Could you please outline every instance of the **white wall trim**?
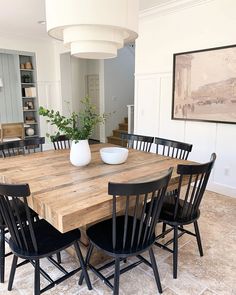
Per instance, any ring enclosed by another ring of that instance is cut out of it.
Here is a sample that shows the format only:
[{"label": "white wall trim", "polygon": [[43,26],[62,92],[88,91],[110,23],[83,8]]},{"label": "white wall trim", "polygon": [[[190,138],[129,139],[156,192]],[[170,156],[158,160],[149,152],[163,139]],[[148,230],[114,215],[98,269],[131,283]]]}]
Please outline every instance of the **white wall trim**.
[{"label": "white wall trim", "polygon": [[172,76],[172,71],[167,71],[163,72],[158,72],[142,73],[137,73],[133,74],[135,75],[135,79],[155,79],[161,76],[162,77]]},{"label": "white wall trim", "polygon": [[207,186],[207,190],[208,190],[224,195],[231,197],[236,198],[236,189],[233,187],[221,184],[213,181],[214,182],[209,183]]},{"label": "white wall trim", "polygon": [[173,13],[186,9],[200,5],[203,5],[208,3],[215,0],[173,0],[171,1],[166,2],[168,3],[163,3],[147,9],[143,10],[139,13],[139,18],[143,18],[151,16],[151,15],[160,16],[168,14]]}]

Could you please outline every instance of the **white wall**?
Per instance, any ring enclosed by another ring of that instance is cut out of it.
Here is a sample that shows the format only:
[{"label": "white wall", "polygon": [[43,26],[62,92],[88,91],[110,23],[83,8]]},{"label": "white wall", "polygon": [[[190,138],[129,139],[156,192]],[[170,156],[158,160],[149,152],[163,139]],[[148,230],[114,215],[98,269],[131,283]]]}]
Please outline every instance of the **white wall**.
[{"label": "white wall", "polygon": [[236,196],[236,166],[235,145],[236,125],[228,124],[176,121],[171,119],[172,81],[173,53],[181,52],[227,45],[236,44],[236,36],[235,32],[236,22],[235,14],[236,8],[236,0],[215,0],[213,1],[206,1],[204,5],[199,5],[175,11],[166,12],[161,15],[155,8],[154,13],[140,17],[139,30],[139,37],[136,43],[136,65],[135,100],[135,132],[141,134],[149,134],[188,142],[193,144],[193,151],[188,159],[204,162],[208,160],[212,152],[217,152],[217,159],[210,183],[209,188],[213,190],[227,195]]},{"label": "white wall", "polygon": [[79,112],[81,106],[81,102],[80,104],[81,99],[85,97],[86,93],[85,88],[85,76],[87,75],[88,69],[87,60],[83,59],[75,58],[69,53],[64,53],[60,54],[61,83],[62,105],[62,112],[65,116],[69,115],[72,111]]},{"label": "white wall", "polygon": [[105,89],[104,87],[105,105],[105,113],[112,113],[105,125],[105,132],[106,136],[112,135],[112,130],[118,128],[118,124],[122,122],[127,115],[127,104],[134,104],[134,66],[135,60],[133,48],[125,47],[119,50],[117,58],[113,59],[104,60],[104,81]]}]

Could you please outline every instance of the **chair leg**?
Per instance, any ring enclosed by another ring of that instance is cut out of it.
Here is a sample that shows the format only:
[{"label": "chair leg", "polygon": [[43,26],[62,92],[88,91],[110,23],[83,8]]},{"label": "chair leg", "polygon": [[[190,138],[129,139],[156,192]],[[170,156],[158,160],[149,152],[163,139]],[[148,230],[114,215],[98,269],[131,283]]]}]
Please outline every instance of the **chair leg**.
[{"label": "chair leg", "polygon": [[[163,222],[162,228],[162,232],[163,234],[166,230],[166,223]],[[164,238],[166,236],[164,235],[161,237]]]},{"label": "chair leg", "polygon": [[159,293],[162,293],[162,288],[159,275],[157,266],[155,257],[153,251],[153,250],[151,247],[149,250],[149,254],[152,266],[152,270],[153,268],[154,275],[158,289]]},{"label": "chair leg", "polygon": [[3,283],[4,283],[5,264],[5,228],[1,228],[0,231],[0,282]]},{"label": "chair leg", "polygon": [[174,237],[173,254],[173,278],[177,279],[177,273],[178,257],[178,226],[174,226]]},{"label": "chair leg", "polygon": [[57,261],[60,265],[61,263],[61,253],[60,252],[56,254],[57,258]]},{"label": "chair leg", "polygon": [[200,255],[201,256],[203,256],[203,252],[201,240],[199,229],[197,221],[195,221],[194,224],[195,231],[196,235],[197,243],[198,243],[198,247]]},{"label": "chair leg", "polygon": [[34,289],[34,295],[40,295],[40,265],[39,260],[35,260],[35,274]]},{"label": "chair leg", "polygon": [[119,286],[120,270],[120,258],[116,258],[115,261],[115,269],[114,280],[114,284],[113,295],[119,295]]},{"label": "chair leg", "polygon": [[[85,261],[85,267],[87,268],[88,265],[94,248],[94,246],[90,243],[87,253]],[[83,273],[82,271],[80,277],[79,281],[79,285],[82,285],[84,277]]]},{"label": "chair leg", "polygon": [[77,255],[79,259],[82,270],[83,277],[85,278],[86,283],[89,290],[92,290],[92,287],[89,276],[88,275],[87,268],[86,268],[84,260],[79,246],[78,242],[75,242],[74,244]]},{"label": "chair leg", "polygon": [[16,269],[18,257],[14,255],[13,258],[11,269],[9,280],[8,287],[8,291],[11,291],[12,289],[12,287],[14,279]]}]

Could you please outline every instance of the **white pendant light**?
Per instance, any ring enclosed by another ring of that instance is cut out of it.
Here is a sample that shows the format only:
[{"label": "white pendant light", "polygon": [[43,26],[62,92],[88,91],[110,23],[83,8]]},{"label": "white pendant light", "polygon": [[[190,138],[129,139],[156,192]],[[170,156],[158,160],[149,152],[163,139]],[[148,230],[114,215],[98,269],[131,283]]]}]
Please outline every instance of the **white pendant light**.
[{"label": "white pendant light", "polygon": [[0,76],[0,88],[4,87],[3,86],[3,80]]},{"label": "white pendant light", "polygon": [[70,46],[71,54],[77,57],[92,59],[103,59],[116,57],[118,49],[123,47],[125,43],[133,41],[137,38],[138,18],[138,6],[139,0],[45,0],[46,4],[46,17],[48,34],[52,37],[64,41],[65,44]]}]

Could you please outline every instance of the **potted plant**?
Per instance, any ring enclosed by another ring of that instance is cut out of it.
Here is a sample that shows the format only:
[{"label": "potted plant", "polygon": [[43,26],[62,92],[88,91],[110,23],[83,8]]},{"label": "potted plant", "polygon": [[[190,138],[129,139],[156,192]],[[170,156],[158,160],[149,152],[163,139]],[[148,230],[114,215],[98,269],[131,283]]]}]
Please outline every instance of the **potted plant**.
[{"label": "potted plant", "polygon": [[70,152],[70,160],[73,165],[78,166],[84,166],[90,163],[91,159],[91,154],[88,142],[88,140],[97,124],[104,123],[106,116],[104,115],[99,115],[96,111],[95,105],[91,103],[89,97],[85,97],[81,102],[83,106],[81,111],[79,113],[73,112],[67,117],[61,115],[59,111],[49,110],[41,106],[39,109],[39,114],[42,116],[47,117],[47,122],[57,127],[57,133],[53,135],[47,135],[54,138],[62,134],[66,135],[66,137],[72,141],[72,144]]}]

